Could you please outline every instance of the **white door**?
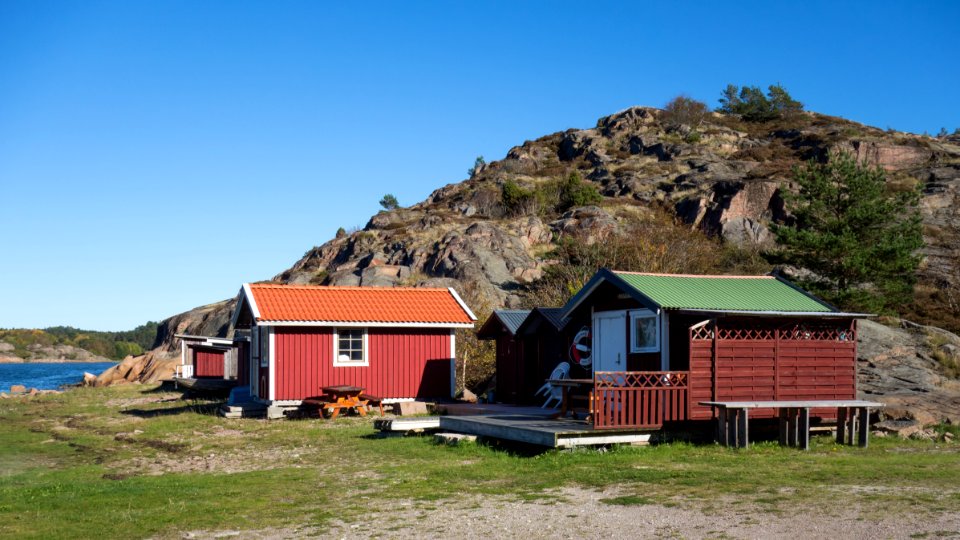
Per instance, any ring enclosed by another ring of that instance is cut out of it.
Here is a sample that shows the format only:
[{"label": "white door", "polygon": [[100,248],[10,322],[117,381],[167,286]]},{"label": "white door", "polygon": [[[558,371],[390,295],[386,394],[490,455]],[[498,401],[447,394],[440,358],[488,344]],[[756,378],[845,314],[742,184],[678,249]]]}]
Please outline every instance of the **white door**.
[{"label": "white door", "polygon": [[594,371],[627,371],[627,311],[611,311],[609,312],[595,312],[593,318],[593,329],[592,333],[593,339],[592,350]]}]

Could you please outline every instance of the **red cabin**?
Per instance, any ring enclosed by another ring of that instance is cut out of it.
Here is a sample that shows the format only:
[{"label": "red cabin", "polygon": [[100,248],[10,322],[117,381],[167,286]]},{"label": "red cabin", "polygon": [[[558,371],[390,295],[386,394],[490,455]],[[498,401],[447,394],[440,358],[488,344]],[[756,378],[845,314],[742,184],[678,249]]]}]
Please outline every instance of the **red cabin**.
[{"label": "red cabin", "polygon": [[366,393],[391,401],[453,397],[455,382],[455,329],[472,327],[476,318],[453,289],[303,286],[272,284],[245,284],[240,292],[232,323],[237,335],[248,335],[250,343],[250,392],[259,401],[280,406],[296,406],[305,398],[319,395],[324,386],[347,385],[364,387]]},{"label": "red cabin", "polygon": [[[595,427],[660,428],[665,422],[712,419],[713,409],[697,404],[702,401],[746,401],[854,399],[856,395],[856,320],[865,314],[845,313],[776,276],[705,276],[632,273],[602,269],[561,309],[566,328],[588,328],[591,336],[591,369],[594,418]],[[751,417],[772,416],[774,411],[756,410]],[[496,377],[513,377],[514,372],[498,372]],[[813,411],[824,416],[832,411]]]}]

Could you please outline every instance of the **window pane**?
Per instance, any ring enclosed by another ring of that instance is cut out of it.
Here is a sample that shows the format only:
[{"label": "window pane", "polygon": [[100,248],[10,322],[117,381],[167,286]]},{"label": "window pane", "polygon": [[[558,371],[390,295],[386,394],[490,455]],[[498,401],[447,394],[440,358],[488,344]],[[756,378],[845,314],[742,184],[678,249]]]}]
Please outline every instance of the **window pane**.
[{"label": "window pane", "polygon": [[656,329],[656,321],[655,317],[640,317],[635,320],[635,328],[634,341],[637,348],[651,348],[656,347],[657,342]]},{"label": "window pane", "polygon": [[341,362],[360,362],[364,361],[363,341],[363,329],[339,329],[337,333],[338,337],[337,344],[337,360]]}]

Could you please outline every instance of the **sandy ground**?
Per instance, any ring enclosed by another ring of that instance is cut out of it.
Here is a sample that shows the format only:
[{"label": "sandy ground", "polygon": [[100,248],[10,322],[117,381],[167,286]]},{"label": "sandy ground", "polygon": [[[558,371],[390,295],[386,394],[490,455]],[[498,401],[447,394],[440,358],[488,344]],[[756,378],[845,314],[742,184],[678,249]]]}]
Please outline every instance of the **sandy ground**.
[{"label": "sandy ground", "polygon": [[870,512],[855,508],[837,509],[829,515],[798,507],[789,513],[774,513],[761,508],[738,505],[735,500],[726,500],[711,508],[697,508],[687,503],[674,507],[655,505],[622,506],[606,504],[601,499],[616,497],[619,492],[567,489],[558,494],[564,502],[527,502],[476,498],[452,504],[443,500],[419,509],[415,503],[391,503],[395,509],[372,515],[370,520],[350,523],[334,523],[328,528],[296,528],[247,531],[189,532],[183,538],[265,538],[272,539],[313,537],[336,538],[399,538],[518,539],[551,538],[564,539],[607,538],[738,538],[761,539],[830,538],[851,539],[878,538],[931,538],[960,537],[960,510],[934,515],[917,515],[907,511],[896,517],[866,517]]}]

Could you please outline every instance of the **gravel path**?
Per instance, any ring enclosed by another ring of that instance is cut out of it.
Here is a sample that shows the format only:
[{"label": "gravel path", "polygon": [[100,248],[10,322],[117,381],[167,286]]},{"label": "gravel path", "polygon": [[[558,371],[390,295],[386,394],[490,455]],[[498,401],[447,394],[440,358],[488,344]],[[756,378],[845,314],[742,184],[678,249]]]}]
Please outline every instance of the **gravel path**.
[{"label": "gravel path", "polygon": [[675,507],[656,505],[610,505],[600,500],[621,495],[612,491],[601,492],[577,489],[565,489],[559,495],[565,502],[528,502],[478,498],[453,503],[442,501],[418,508],[415,503],[395,503],[396,509],[371,516],[371,520],[337,524],[325,529],[312,528],[252,531],[223,531],[215,533],[187,533],[186,538],[256,537],[273,539],[307,537],[344,538],[456,538],[460,539],[541,538],[574,539],[597,538],[751,538],[761,539],[830,538],[851,539],[878,538],[923,538],[960,537],[960,510],[934,515],[919,515],[906,512],[900,516],[877,519],[857,509],[841,510],[829,515],[802,508],[788,515],[736,504],[734,499],[708,511],[691,507],[689,503]]}]

